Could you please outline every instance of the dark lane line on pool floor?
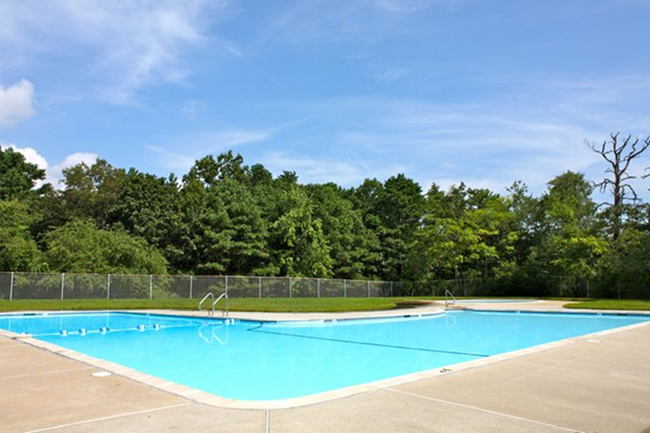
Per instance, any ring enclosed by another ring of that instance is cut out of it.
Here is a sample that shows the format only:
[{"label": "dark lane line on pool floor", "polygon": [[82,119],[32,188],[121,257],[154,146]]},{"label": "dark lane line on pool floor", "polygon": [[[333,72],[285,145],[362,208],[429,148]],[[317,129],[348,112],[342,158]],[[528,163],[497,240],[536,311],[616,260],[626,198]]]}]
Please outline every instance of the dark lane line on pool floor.
[{"label": "dark lane line on pool floor", "polygon": [[384,344],[368,342],[348,340],[322,337],[293,334],[272,331],[262,330],[262,325],[256,327],[247,329],[247,331],[290,337],[317,340],[349,344],[361,345],[379,347],[395,349],[416,351],[438,353],[442,353],[472,357],[480,357],[484,358],[492,355],[464,352],[454,351],[406,346]]}]

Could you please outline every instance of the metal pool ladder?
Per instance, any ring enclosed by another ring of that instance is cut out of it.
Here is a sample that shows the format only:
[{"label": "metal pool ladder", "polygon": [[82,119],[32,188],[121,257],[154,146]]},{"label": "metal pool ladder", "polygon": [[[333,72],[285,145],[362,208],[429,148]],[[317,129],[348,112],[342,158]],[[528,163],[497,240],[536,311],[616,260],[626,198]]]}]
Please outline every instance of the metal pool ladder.
[{"label": "metal pool ladder", "polygon": [[447,307],[450,302],[448,299],[448,297],[451,297],[452,300],[451,303],[455,305],[456,301],[456,299],[453,294],[453,293],[448,290],[445,290],[445,307]]},{"label": "metal pool ladder", "polygon": [[208,314],[214,316],[215,312],[215,305],[223,298],[225,298],[226,307],[225,310],[222,310],[222,315],[227,317],[229,314],[229,301],[227,293],[223,293],[215,299],[213,292],[208,292],[199,303],[199,311],[205,311],[202,309],[202,305],[208,298],[212,298],[211,310]]}]

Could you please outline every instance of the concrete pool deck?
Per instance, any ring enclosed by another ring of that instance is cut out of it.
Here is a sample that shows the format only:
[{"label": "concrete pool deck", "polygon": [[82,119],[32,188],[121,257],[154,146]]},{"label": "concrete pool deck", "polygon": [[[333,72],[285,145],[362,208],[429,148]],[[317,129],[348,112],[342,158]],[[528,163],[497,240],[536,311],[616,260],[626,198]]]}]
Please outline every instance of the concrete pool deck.
[{"label": "concrete pool deck", "polygon": [[[230,409],[205,405],[115,374],[107,377],[92,377],[99,368],[5,337],[0,337],[0,432],[54,431],[59,432],[153,432],[190,431],[223,432],[563,432],[650,432],[650,323],[639,326],[571,339],[547,349],[459,371],[451,367],[451,372],[407,383],[378,387],[356,395],[291,409]],[[561,302],[544,301],[524,304],[462,304],[466,309],[561,311]],[[262,320],[320,318],[317,313],[306,315],[233,313],[232,316]],[[424,314],[436,306],[405,310],[402,314]],[[375,313],[342,313],[346,318],[379,314]]]}]

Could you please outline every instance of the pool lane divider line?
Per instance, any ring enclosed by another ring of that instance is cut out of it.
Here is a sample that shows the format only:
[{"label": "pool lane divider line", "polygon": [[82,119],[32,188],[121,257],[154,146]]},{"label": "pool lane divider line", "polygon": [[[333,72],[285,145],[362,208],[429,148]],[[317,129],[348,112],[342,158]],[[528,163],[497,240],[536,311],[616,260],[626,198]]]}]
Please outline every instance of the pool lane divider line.
[{"label": "pool lane divider line", "polygon": [[470,405],[449,401],[427,396],[404,391],[399,390],[392,388],[384,388],[384,390],[392,393],[410,396],[416,398],[427,400],[439,403],[485,413],[530,423],[543,426],[550,427],[564,431],[575,433],[587,433],[587,432],[573,428],[565,427],[560,425],[548,423],[518,416],[505,413],[482,408]]},{"label": "pool lane divider line", "polygon": [[126,417],[172,409],[187,406],[193,404],[193,402],[184,402],[184,403],[137,411],[102,417],[87,420],[64,424],[28,431],[24,433],[37,433],[51,431],[71,427],[88,424],[96,422],[109,420]]},{"label": "pool lane divider line", "polygon": [[330,341],[340,343],[360,345],[406,350],[436,353],[443,353],[471,357],[486,358],[493,355],[471,353],[467,352],[452,351],[405,346],[384,344],[340,339],[301,335],[297,334],[292,334],[272,331],[262,330],[262,325],[248,329],[248,331],[275,335],[299,338],[326,341]]}]

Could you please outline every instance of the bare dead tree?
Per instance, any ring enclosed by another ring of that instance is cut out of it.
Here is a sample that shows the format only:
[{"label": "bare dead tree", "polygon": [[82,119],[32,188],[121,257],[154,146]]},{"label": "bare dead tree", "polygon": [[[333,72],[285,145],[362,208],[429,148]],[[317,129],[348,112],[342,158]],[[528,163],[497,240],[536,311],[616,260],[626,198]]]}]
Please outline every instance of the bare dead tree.
[{"label": "bare dead tree", "polygon": [[610,139],[605,141],[599,146],[594,143],[588,143],[589,147],[595,152],[602,156],[609,165],[606,171],[612,177],[607,177],[594,185],[602,192],[609,190],[613,199],[613,203],[603,203],[599,206],[607,206],[611,209],[612,221],[612,235],[615,240],[619,237],[621,230],[624,206],[628,201],[633,203],[640,200],[630,181],[639,177],[629,172],[631,163],[650,147],[650,135],[643,142],[638,138],[633,139],[631,135],[622,138],[618,132],[610,134]]}]

